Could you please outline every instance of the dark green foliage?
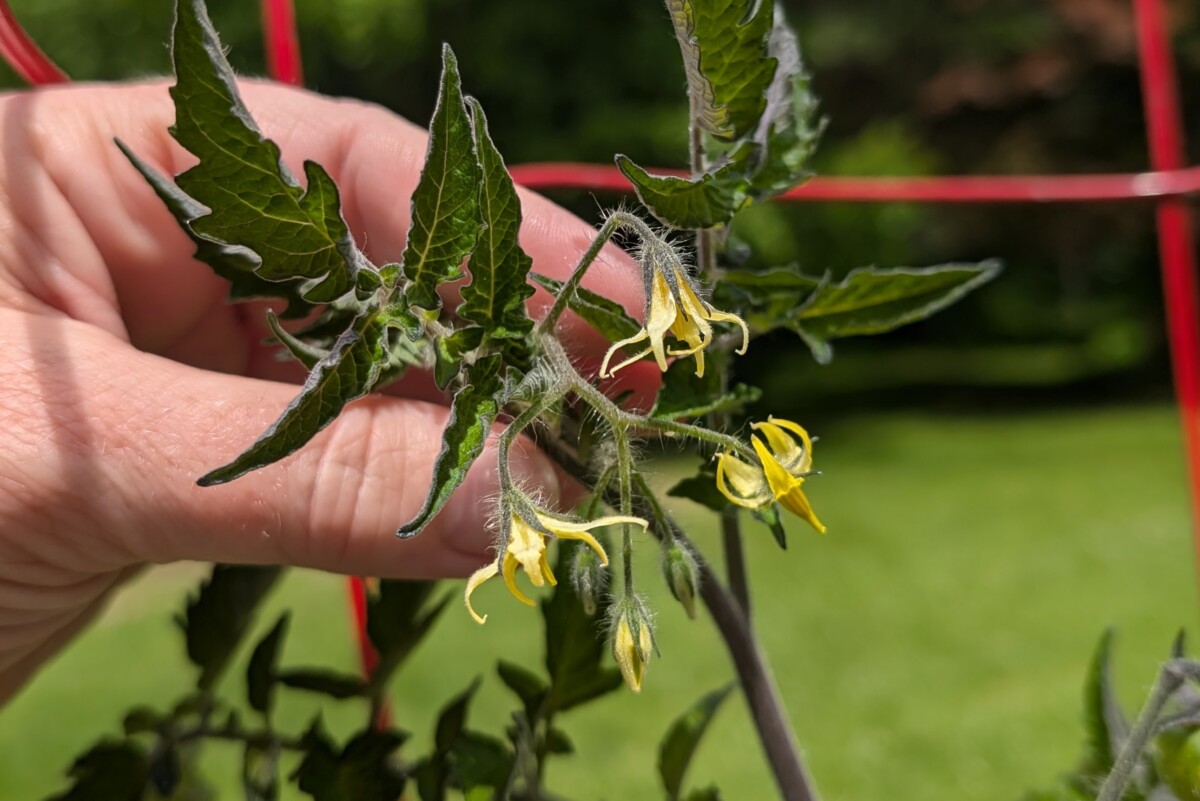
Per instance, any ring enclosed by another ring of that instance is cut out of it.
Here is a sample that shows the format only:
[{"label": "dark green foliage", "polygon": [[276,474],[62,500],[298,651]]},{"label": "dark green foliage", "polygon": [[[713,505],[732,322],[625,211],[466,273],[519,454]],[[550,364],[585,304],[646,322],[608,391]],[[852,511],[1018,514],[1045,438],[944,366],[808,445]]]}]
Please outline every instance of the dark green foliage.
[{"label": "dark green foliage", "polygon": [[385,362],[384,341],[386,327],[377,319],[375,309],[363,313],[341,337],[327,356],[314,366],[300,393],[252,446],[227,465],[209,472],[197,482],[202,486],[210,486],[231,481],[246,473],[277,461],[296,451],[337,418],[346,404],[369,393],[379,377],[381,363]]},{"label": "dark green foliage", "polygon": [[440,712],[435,731],[433,753],[416,767],[415,772],[421,801],[443,801],[448,786],[458,786],[470,799],[473,788],[499,789],[505,786],[512,771],[515,755],[504,743],[489,736],[468,730],[466,726],[468,709],[481,681],[477,678],[464,692],[449,701]]},{"label": "dark green foliage", "polygon": [[461,276],[461,264],[474,247],[479,230],[478,196],[481,173],[475,154],[471,123],[464,102],[456,58],[447,44],[443,49],[443,68],[438,101],[429,126],[429,146],[423,171],[412,197],[412,220],[402,260],[404,274],[408,282],[406,292],[409,304],[422,309],[437,310],[441,304],[436,292],[438,285]]},{"label": "dark green foliage", "polygon": [[[616,341],[633,336],[641,329],[641,325],[628,315],[621,305],[580,286],[568,301],[568,307],[582,319],[611,341]],[[532,272],[530,277],[537,283],[551,293],[557,295],[563,286],[563,282]]]},{"label": "dark green foliage", "polygon": [[712,461],[706,461],[701,464],[697,474],[681,480],[668,491],[668,496],[683,498],[690,500],[714,511],[722,512],[730,506],[729,501],[717,490],[715,467]]},{"label": "dark green foliage", "polygon": [[496,667],[498,676],[511,691],[516,694],[523,703],[527,717],[532,720],[536,717],[541,706],[546,697],[549,688],[545,681],[532,672],[521,666],[504,660],[499,660]]},{"label": "dark green foliage", "polygon": [[658,771],[667,797],[673,801],[680,798],[684,777],[697,748],[708,727],[717,711],[733,689],[733,685],[728,685],[702,697],[682,715],[673,722],[660,742],[658,760]]},{"label": "dark green foliage", "polygon": [[358,733],[340,752],[318,724],[305,735],[306,755],[293,776],[300,789],[317,801],[397,801],[405,786],[405,776],[391,758],[393,754],[406,738],[404,734],[395,730],[380,731],[371,729]]},{"label": "dark green foliage", "polygon": [[209,579],[202,584],[198,594],[189,599],[185,613],[180,622],[185,632],[189,660],[201,670],[197,686],[204,692],[211,691],[225,670],[231,657],[253,622],[257,608],[281,575],[282,569],[276,566],[233,566],[215,565]]},{"label": "dark green foliage", "polygon": [[269,716],[272,709],[274,698],[273,688],[280,649],[287,634],[291,613],[285,613],[279,619],[273,628],[262,638],[253,651],[247,669],[246,678],[248,703],[253,710]]},{"label": "dark green foliage", "polygon": [[753,333],[765,333],[787,324],[804,300],[823,284],[826,279],[807,275],[795,267],[781,267],[762,272],[731,270],[726,272],[714,290],[713,303],[719,308],[736,313],[743,318]]},{"label": "dark green foliage", "polygon": [[737,383],[727,394],[720,393],[720,369],[708,369],[703,377],[696,377],[694,368],[689,361],[680,359],[672,363],[665,374],[651,416],[662,419],[675,419],[700,417],[712,413],[740,413],[746,406],[755,402],[762,396],[759,388]]},{"label": "dark green foliage", "polygon": [[753,163],[758,147],[746,141],[719,163],[699,177],[685,178],[650,174],[625,156],[616,155],[616,163],[623,174],[632,182],[640,200],[661,223],[675,229],[710,228],[727,224],[749,201],[751,185],[747,176]]},{"label": "dark green foliage", "polygon": [[1129,723],[1114,693],[1111,664],[1115,631],[1111,627],[1105,631],[1097,645],[1088,674],[1084,692],[1085,710],[1084,718],[1087,734],[1085,757],[1080,772],[1102,780],[1109,772],[1129,731]]},{"label": "dark green foliage", "polygon": [[403,538],[416,536],[442,508],[465,478],[470,466],[482,451],[499,408],[497,397],[503,387],[502,370],[502,358],[496,354],[481,359],[466,369],[466,382],[454,397],[451,407],[451,416],[443,435],[443,445],[435,464],[429,492],[424,506],[414,519],[399,528],[397,535]]},{"label": "dark green foliage", "polygon": [[129,742],[102,741],[75,760],[68,773],[74,780],[73,788],[47,801],[142,801],[148,778],[149,764],[147,756],[142,749]]},{"label": "dark green foliage", "polygon": [[367,684],[361,677],[326,669],[303,669],[284,669],[276,674],[276,681],[289,688],[316,693],[338,700],[362,697],[366,694]]},{"label": "dark green foliage", "polygon": [[243,752],[242,783],[246,801],[276,801],[279,793],[279,749],[265,749],[252,744],[247,744]]},{"label": "dark green foliage", "polygon": [[432,594],[438,583],[431,581],[380,580],[376,593],[368,595],[367,628],[368,636],[379,658],[379,662],[371,679],[371,686],[377,690],[382,690],[385,684],[431,630],[451,599],[449,594],[431,603]]}]

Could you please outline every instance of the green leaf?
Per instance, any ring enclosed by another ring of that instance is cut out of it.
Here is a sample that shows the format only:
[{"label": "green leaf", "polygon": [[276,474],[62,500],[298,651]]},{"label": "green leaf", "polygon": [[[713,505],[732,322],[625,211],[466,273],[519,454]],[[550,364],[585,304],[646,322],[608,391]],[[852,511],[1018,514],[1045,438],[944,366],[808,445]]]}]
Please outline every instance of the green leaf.
[{"label": "green leaf", "polygon": [[[285,283],[283,297],[294,291],[309,302],[329,302],[356,289],[358,271],[372,268],[353,243],[340,212],[338,189],[324,169],[313,162],[305,162],[306,191],[281,161],[278,145],[262,136],[240,97],[235,78],[201,0],[179,0],[171,50],[177,82],[169,89],[177,112],[171,135],[200,162],[175,178],[178,188],[209,211],[199,216],[178,219],[190,234],[212,242],[222,254],[229,248],[244,249],[255,263],[251,271],[260,279]],[[220,269],[228,269],[232,263],[222,256]]]},{"label": "green leaf", "polygon": [[372,685],[378,688],[383,686],[429,632],[447,606],[452,596],[447,595],[434,603],[429,603],[437,583],[432,581],[383,580],[378,583],[378,591],[368,598],[367,619],[368,636],[379,657],[379,662],[371,678]]},{"label": "green leaf", "polygon": [[[604,666],[605,641],[596,624],[596,620],[605,620],[609,597],[605,595],[598,599],[595,620],[585,614],[582,603],[569,581],[560,581],[549,598],[540,603],[545,622],[546,666],[550,681],[548,712],[564,711],[604,695],[618,688],[622,683],[621,673],[615,668]],[[573,549],[560,542],[556,571],[560,576],[568,573]],[[575,543],[574,547],[587,547]]]},{"label": "green leaf", "polygon": [[367,310],[356,320],[354,326],[343,334],[328,355],[314,367],[298,395],[253,445],[231,462],[204,475],[196,482],[201,486],[212,486],[233,480],[251,471],[280,460],[299,449],[334,420],[348,403],[369,393],[377,382],[381,365],[386,359],[383,345],[386,328],[377,318],[375,310]]},{"label": "green leaf", "polygon": [[242,777],[243,789],[246,801],[276,801],[279,794],[279,750],[262,748],[253,744],[247,744],[243,752]]},{"label": "green leaf", "polygon": [[864,268],[853,271],[842,282],[826,284],[815,291],[793,320],[792,327],[810,345],[818,361],[825,363],[831,354],[828,341],[833,338],[884,333],[906,324],[929,317],[998,275],[1000,270],[999,262],[990,261],[974,265],[948,265],[920,269],[902,268],[886,269]]},{"label": "green leaf", "polygon": [[1115,630],[1110,628],[1105,631],[1097,645],[1087,677],[1084,694],[1087,741],[1084,772],[1101,779],[1108,775],[1123,744],[1129,733],[1129,723],[1114,693],[1111,665]]},{"label": "green leaf", "polygon": [[[582,319],[610,340],[614,342],[634,336],[641,329],[641,325],[628,315],[622,306],[615,302],[579,286],[568,301],[568,307]],[[557,296],[562,288],[564,282],[531,272],[531,278],[550,293]]]},{"label": "green leaf", "polygon": [[494,737],[476,732],[464,731],[459,735],[450,753],[450,759],[453,773],[458,780],[468,801],[493,798],[492,792],[480,793],[480,789],[497,790],[505,786],[512,771],[515,755],[504,742]]},{"label": "green leaf", "polygon": [[308,751],[292,778],[296,780],[301,791],[321,801],[396,801],[404,790],[405,775],[398,765],[393,762],[392,755],[405,740],[407,735],[395,730],[379,731],[372,729],[360,733],[350,740],[339,754],[326,734],[315,727],[304,738]]},{"label": "green leaf", "polygon": [[685,796],[684,801],[720,801],[721,797],[717,787],[715,786],[710,786],[702,789],[695,789],[691,791]]},{"label": "green leaf", "polygon": [[77,758],[67,774],[75,780],[71,789],[46,801],[141,801],[146,788],[149,766],[147,756],[139,747],[129,742],[116,742],[107,740],[99,743]]},{"label": "green leaf", "polygon": [[164,716],[152,708],[145,706],[137,706],[126,713],[122,721],[122,730],[127,737],[137,734],[155,732],[164,721]]},{"label": "green leaf", "polygon": [[278,620],[274,627],[262,638],[253,651],[247,670],[247,690],[248,702],[251,708],[265,715],[269,715],[273,705],[273,690],[279,651],[288,630],[290,614],[285,612]]},{"label": "green leaf", "polygon": [[682,498],[692,501],[713,511],[722,512],[731,504],[717,489],[715,467],[712,461],[702,463],[697,474],[681,480],[667,492],[668,496]]},{"label": "green leaf", "polygon": [[182,776],[182,770],[179,752],[175,746],[169,743],[160,743],[153,752],[147,768],[148,785],[152,786],[160,798],[171,798],[180,784]]},{"label": "green leaf", "polygon": [[201,586],[198,595],[189,598],[181,624],[185,630],[188,659],[202,670],[197,687],[203,691],[210,691],[225,669],[234,652],[252,624],[258,606],[273,587],[282,572],[278,566],[236,566],[214,565],[211,575]]},{"label": "green leaf", "polygon": [[499,408],[497,396],[503,388],[502,359],[496,354],[479,360],[466,369],[466,381],[452,401],[450,418],[443,433],[443,444],[435,464],[429,492],[423,508],[416,516],[396,532],[402,539],[416,536],[435,517],[465,478],[470,466],[482,451]]},{"label": "green leaf", "polygon": [[778,68],[766,95],[766,106],[754,139],[761,147],[758,163],[751,179],[755,199],[762,200],[784,192],[803,182],[811,176],[808,166],[824,127],[824,121],[817,116],[818,103],[811,89],[810,77],[804,68],[796,35],[787,21],[782,6],[778,4],[774,10],[774,21],[768,44],[768,53],[778,61]]},{"label": "green leaf", "polygon": [[434,740],[436,749],[441,752],[448,752],[463,732],[466,724],[467,714],[471,701],[481,682],[480,678],[476,677],[465,691],[454,697],[442,709],[439,715],[436,727]]},{"label": "green leaf", "polygon": [[543,700],[549,688],[545,681],[532,672],[517,664],[503,660],[499,660],[496,667],[498,675],[505,685],[516,694],[523,704],[531,720]]},{"label": "green leaf", "polygon": [[623,174],[632,182],[640,200],[662,224],[678,229],[710,228],[728,223],[750,200],[750,183],[747,176],[758,148],[754,143],[745,142],[730,154],[728,158],[695,179],[650,174],[623,155],[616,155],[616,163]]},{"label": "green leaf", "polygon": [[311,668],[313,669],[294,669],[277,672],[276,679],[279,683],[290,688],[321,694],[339,700],[362,697],[366,694],[367,684],[361,677],[325,669]]},{"label": "green leaf", "polygon": [[824,278],[805,275],[795,267],[782,267],[763,272],[733,270],[725,273],[714,289],[713,303],[717,308],[736,314],[744,319],[754,334],[761,334],[790,324],[804,301],[826,282]]},{"label": "green leaf", "polygon": [[477,348],[482,344],[486,331],[482,326],[471,326],[456,331],[449,336],[436,337],[434,344],[435,357],[434,376],[435,382],[439,389],[445,390],[461,369],[465,354]]},{"label": "green leaf", "polygon": [[484,327],[490,340],[502,340],[507,364],[526,369],[530,359],[526,338],[534,326],[525,309],[525,302],[536,290],[526,281],[533,261],[521,248],[518,239],[522,216],[519,198],[504,162],[490,137],[482,107],[472,98],[467,99],[474,122],[475,139],[482,175],[479,187],[479,210],[483,225],[470,262],[471,282],[462,289],[462,304],[457,311],[459,317]]},{"label": "green leaf", "polygon": [[448,45],[444,45],[440,91],[429,127],[429,143],[423,170],[411,201],[412,219],[402,260],[404,274],[408,281],[406,292],[408,300],[413,306],[429,310],[439,309],[441,303],[436,291],[439,284],[462,277],[461,264],[474,247],[480,227],[478,201],[481,173],[474,148],[471,123],[465,108],[456,57]]},{"label": "green leaf", "polygon": [[575,752],[575,747],[569,736],[562,730],[556,727],[549,729],[545,737],[545,748],[547,753],[562,755],[569,755]]},{"label": "green leaf", "polygon": [[733,688],[731,684],[704,696],[672,723],[659,745],[658,770],[668,798],[674,800],[680,797],[684,776],[700,742],[713,717]]},{"label": "green leaf", "polygon": [[729,393],[720,394],[720,370],[715,368],[707,371],[704,377],[696,377],[694,368],[688,361],[680,359],[673,362],[665,373],[651,416],[660,419],[693,418],[716,412],[740,412],[746,405],[756,402],[761,396],[761,389],[743,384],[736,384]]},{"label": "green leaf", "polygon": [[683,57],[692,106],[702,127],[715,136],[728,140],[740,138],[756,128],[766,105],[766,93],[775,75],[776,59],[767,56],[767,42],[773,23],[773,1],[753,0],[666,0]]},{"label": "green leaf", "polygon": [[285,347],[288,352],[307,369],[311,371],[324,359],[328,357],[329,351],[318,348],[305,342],[283,328],[276,314],[269,309],[266,314],[268,325],[275,340]]}]

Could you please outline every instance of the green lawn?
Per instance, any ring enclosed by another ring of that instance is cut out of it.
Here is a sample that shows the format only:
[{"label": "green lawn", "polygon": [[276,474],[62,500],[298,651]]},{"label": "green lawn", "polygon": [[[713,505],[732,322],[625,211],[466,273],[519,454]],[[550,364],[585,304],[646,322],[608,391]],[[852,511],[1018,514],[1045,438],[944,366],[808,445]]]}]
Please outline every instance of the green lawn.
[{"label": "green lawn", "polygon": [[[1117,669],[1122,696],[1138,704],[1178,626],[1195,627],[1196,594],[1181,454],[1173,409],[1155,407],[974,417],[898,415],[861,418],[822,432],[816,463],[826,474],[810,483],[810,497],[831,531],[824,539],[791,524],[791,550],[781,554],[764,530],[749,531],[756,620],[823,796],[829,801],[877,799],[1016,799],[1030,786],[1044,785],[1075,761],[1080,743],[1080,683],[1093,645],[1104,626],[1119,626]],[[56,790],[73,755],[103,732],[116,730],[122,711],[136,702],[164,703],[186,690],[190,679],[170,619],[197,573],[193,567],[171,567],[148,575],[122,595],[94,628],[0,715],[0,801],[30,801]],[[551,785],[579,799],[658,799],[653,772],[655,744],[670,717],[729,677],[729,663],[704,617],[692,625],[656,585],[661,659],[651,665],[645,689],[569,714],[563,721],[580,753],[551,767]],[[478,596],[491,618],[482,630],[454,608],[397,684],[395,709],[399,725],[412,729],[422,748],[439,702],[481,673],[487,678],[472,717],[496,731],[512,701],[489,667],[497,656],[532,663],[541,658],[536,613],[505,598],[502,586],[488,586]],[[295,572],[271,604],[296,608],[284,662],[353,665],[341,579]],[[773,798],[770,779],[740,700],[721,712],[694,766],[692,784],[717,782],[732,801]],[[708,553],[716,544],[711,522],[682,502],[677,506]],[[312,709],[307,699],[293,696],[284,719],[298,727]],[[326,717],[339,732],[358,721],[356,709],[334,709]],[[684,467],[664,461],[663,482]],[[213,766],[229,773],[228,755],[216,755]],[[659,581],[649,558],[642,573]]]}]

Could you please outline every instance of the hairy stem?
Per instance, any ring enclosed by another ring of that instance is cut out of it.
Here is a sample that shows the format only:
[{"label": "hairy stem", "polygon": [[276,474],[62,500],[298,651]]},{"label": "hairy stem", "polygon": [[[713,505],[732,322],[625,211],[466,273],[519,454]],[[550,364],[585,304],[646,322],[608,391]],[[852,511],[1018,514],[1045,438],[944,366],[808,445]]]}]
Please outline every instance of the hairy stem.
[{"label": "hairy stem", "polygon": [[[710,565],[671,518],[664,514],[661,518],[681,543],[690,547],[697,561],[701,580],[700,593],[730,654],[754,721],[759,738],[784,801],[816,801],[817,795],[800,756],[799,749],[765,656],[756,639],[749,622],[738,603],[721,582]],[[586,481],[587,468],[578,462],[568,448],[554,437],[539,438],[539,444],[568,474]],[[633,498],[634,511],[644,515],[652,515],[656,504],[639,492]],[[610,489],[609,502],[614,505],[621,503]]]},{"label": "hairy stem", "polygon": [[643,417],[618,410],[624,422],[630,426],[649,429],[672,435],[685,437],[711,444],[739,454],[752,463],[757,462],[757,457],[752,449],[739,439],[723,433],[722,431],[667,419]]},{"label": "hairy stem", "polygon": [[1165,705],[1173,694],[1183,684],[1185,677],[1175,660],[1163,666],[1158,679],[1135,724],[1117,756],[1112,769],[1101,788],[1097,801],[1120,801],[1133,777],[1142,754],[1155,730],[1157,722]]}]

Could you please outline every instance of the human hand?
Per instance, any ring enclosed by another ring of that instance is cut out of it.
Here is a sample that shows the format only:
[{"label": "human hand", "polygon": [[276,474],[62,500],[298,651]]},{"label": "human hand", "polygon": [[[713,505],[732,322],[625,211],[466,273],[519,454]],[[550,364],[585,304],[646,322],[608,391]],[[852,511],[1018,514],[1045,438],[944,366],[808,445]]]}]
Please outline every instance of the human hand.
[{"label": "human hand", "polygon": [[[275,358],[276,348],[261,344],[267,335],[262,304],[226,305],[227,284],[191,257],[193,245],[113,143],[116,136],[163,174],[177,174],[192,161],[166,134],[174,113],[164,83],[73,87],[0,97],[0,340],[4,345],[0,374],[0,584],[0,704],[91,619],[113,588],[145,564],[190,560],[306,566],[345,573],[414,578],[465,575],[487,560],[486,497],[495,490],[495,450],[485,452],[446,508],[420,537],[401,543],[391,533],[423,503],[447,411],[431,382],[417,375],[390,391],[352,404],[330,427],[292,457],[226,485],[201,490],[195,478],[236,456],[266,428],[294,396],[304,372]],[[323,164],[341,187],[344,214],[356,239],[376,264],[399,259],[409,219],[408,201],[426,151],[425,132],[379,108],[267,84],[244,82],[243,97],[265,134],[276,140],[293,169],[308,157]],[[594,229],[534,194],[524,191],[522,241],[538,272],[564,279],[595,235]],[[609,247],[589,273],[588,285],[640,311],[640,282],[629,258]],[[571,487],[529,443],[514,449],[513,467],[554,497]],[[597,359],[608,344],[589,329],[568,319],[566,338],[582,358]],[[623,372],[625,386],[649,387],[657,370]],[[549,301],[541,292],[530,302],[535,312]]]}]

